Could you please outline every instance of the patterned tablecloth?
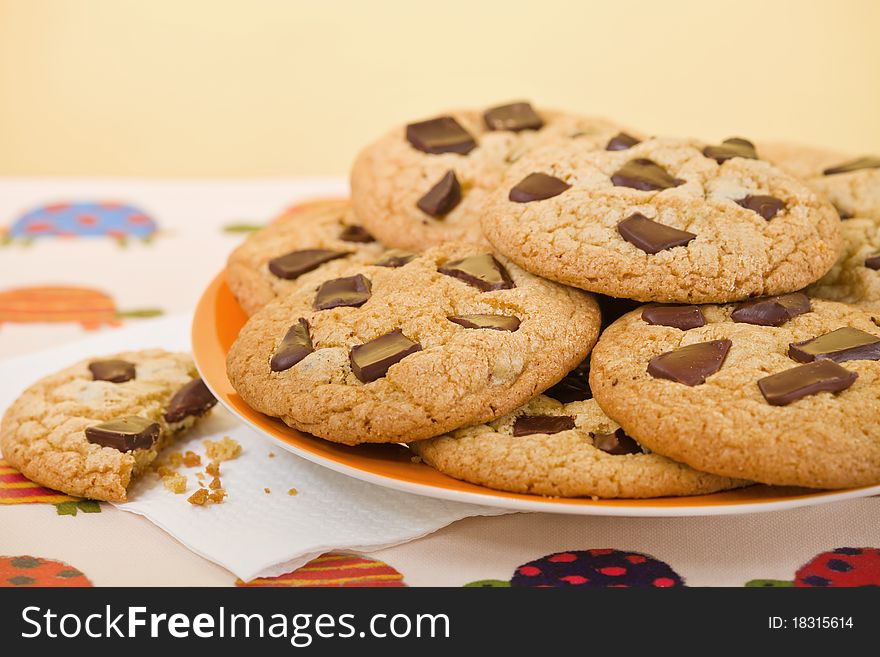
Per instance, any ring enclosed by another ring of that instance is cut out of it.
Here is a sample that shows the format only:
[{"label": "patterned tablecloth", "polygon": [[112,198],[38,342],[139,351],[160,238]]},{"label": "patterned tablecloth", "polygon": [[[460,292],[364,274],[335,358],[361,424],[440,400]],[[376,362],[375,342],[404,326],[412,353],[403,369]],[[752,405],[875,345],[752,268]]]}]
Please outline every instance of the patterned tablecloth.
[{"label": "patterned tablecloth", "polygon": [[[24,354],[159,314],[191,311],[201,292],[249,227],[263,224],[289,206],[309,198],[345,195],[345,181],[335,179],[168,181],[73,179],[4,179],[0,187],[0,358]],[[701,518],[652,519],[523,514],[462,520],[427,537],[367,555],[328,554],[291,573],[272,580],[255,580],[248,585],[301,585],[459,586],[477,582],[494,585],[570,585],[737,586],[760,584],[819,586],[880,584],[880,498],[869,498],[814,507],[754,515]],[[0,586],[55,585],[245,585],[227,571],[192,553],[149,521],[102,503],[76,500],[31,484],[0,458]],[[132,560],[132,545],[141,557]]]}]

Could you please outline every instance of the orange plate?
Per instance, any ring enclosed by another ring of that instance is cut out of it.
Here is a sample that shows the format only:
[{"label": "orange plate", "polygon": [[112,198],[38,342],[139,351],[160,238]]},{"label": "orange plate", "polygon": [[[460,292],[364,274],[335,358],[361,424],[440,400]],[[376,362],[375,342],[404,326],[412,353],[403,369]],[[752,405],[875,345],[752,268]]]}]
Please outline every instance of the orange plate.
[{"label": "orange plate", "polygon": [[587,498],[551,498],[498,491],[453,479],[423,464],[411,462],[411,453],[401,445],[393,444],[350,447],[329,442],[289,428],[280,421],[253,410],[235,392],[226,376],[225,361],[229,349],[247,318],[230,291],[222,271],[205,291],[196,309],[192,329],[192,344],[195,360],[204,380],[224,406],[258,432],[283,448],[311,461],[347,475],[386,487],[427,496],[518,510],[593,515],[629,516],[682,516],[730,514],[776,510],[880,494],[880,486],[840,491],[818,491],[800,488],[757,485],[742,489],[701,496],[659,498],[644,500],[595,500]]}]

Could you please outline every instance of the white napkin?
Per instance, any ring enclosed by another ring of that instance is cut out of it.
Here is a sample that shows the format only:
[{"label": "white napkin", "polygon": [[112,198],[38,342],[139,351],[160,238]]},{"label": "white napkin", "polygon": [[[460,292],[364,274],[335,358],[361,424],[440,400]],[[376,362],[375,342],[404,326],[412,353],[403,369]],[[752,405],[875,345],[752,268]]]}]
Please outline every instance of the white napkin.
[{"label": "white napkin", "polygon": [[[114,506],[146,517],[194,552],[230,570],[242,580],[275,576],[295,569],[328,550],[372,551],[411,541],[465,517],[499,515],[510,511],[441,500],[400,492],[357,480],[306,461],[265,440],[218,405],[210,416],[172,449],[191,450],[202,456],[203,467],[178,469],[188,480],[187,494],[175,494],[165,489],[158,477],[149,474],[136,481],[129,491],[129,502]],[[125,328],[107,330],[84,340],[28,355],[0,361],[0,409],[4,409],[31,382],[83,358],[139,348],[157,347],[172,350],[189,350],[190,317],[174,316],[162,319],[142,321]],[[196,471],[203,471],[206,462],[202,440],[216,440],[228,435],[242,445],[242,455],[221,465],[221,483],[229,495],[223,503],[196,508],[185,500],[197,488]],[[292,487],[298,494],[287,494]]]}]

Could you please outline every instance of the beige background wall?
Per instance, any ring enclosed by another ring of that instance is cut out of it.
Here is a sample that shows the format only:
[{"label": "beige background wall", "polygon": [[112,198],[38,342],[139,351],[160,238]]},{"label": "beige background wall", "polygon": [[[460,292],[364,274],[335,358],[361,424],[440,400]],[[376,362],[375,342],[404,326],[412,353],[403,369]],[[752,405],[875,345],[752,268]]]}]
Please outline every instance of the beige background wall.
[{"label": "beige background wall", "polygon": [[0,174],[236,175],[343,174],[358,147],[394,123],[427,116],[449,106],[479,105],[518,98],[612,117],[650,132],[721,138],[735,134],[755,138],[779,137],[861,152],[880,151],[880,0],[617,0],[595,1],[363,0],[0,0]]}]

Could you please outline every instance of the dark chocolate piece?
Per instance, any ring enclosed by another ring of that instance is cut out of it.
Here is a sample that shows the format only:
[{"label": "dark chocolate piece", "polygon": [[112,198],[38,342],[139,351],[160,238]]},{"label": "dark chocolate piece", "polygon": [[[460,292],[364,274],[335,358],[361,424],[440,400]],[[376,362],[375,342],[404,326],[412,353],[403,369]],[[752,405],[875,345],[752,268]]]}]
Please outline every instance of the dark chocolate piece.
[{"label": "dark chocolate piece", "polygon": [[575,423],[573,418],[569,416],[521,415],[516,418],[513,425],[513,436],[517,437],[535,434],[554,434],[563,431],[575,428]]},{"label": "dark chocolate piece", "polygon": [[85,433],[88,442],[115,449],[121,452],[128,452],[138,449],[148,449],[158,440],[160,433],[160,425],[148,419],[137,416],[128,416],[94,425],[86,428]]},{"label": "dark chocolate piece", "polygon": [[880,253],[878,253],[867,257],[864,263],[864,266],[870,269],[875,270],[880,270]]},{"label": "dark chocolate piece", "polygon": [[491,329],[503,331],[515,332],[519,327],[521,322],[518,317],[513,316],[486,314],[470,314],[472,315],[450,316],[447,319],[452,322],[469,329]]},{"label": "dark chocolate piece", "polygon": [[648,364],[647,371],[652,377],[670,380],[690,386],[701,385],[707,377],[719,371],[732,344],[729,339],[721,339],[712,341],[688,345],[654,357]]},{"label": "dark chocolate piece", "polygon": [[280,278],[288,280],[295,279],[301,275],[314,270],[324,263],[349,255],[349,253],[322,249],[306,249],[292,252],[269,261],[268,266],[271,273]]},{"label": "dark chocolate piece", "polygon": [[768,221],[775,217],[779,212],[783,211],[786,207],[785,203],[781,200],[772,196],[766,195],[749,195],[735,202],[742,207],[753,211]]},{"label": "dark chocolate piece", "polygon": [[806,294],[799,292],[757,299],[740,304],[731,314],[731,318],[734,322],[765,326],[780,326],[794,317],[811,311],[811,303]]},{"label": "dark chocolate piece", "polygon": [[615,151],[626,150],[639,143],[641,141],[623,132],[620,132],[609,140],[606,146],[605,150],[610,151]]},{"label": "dark chocolate piece", "polygon": [[570,372],[559,382],[544,392],[543,394],[565,404],[570,402],[587,400],[592,398],[592,392],[589,385],[589,377],[590,361],[588,357],[580,365]]},{"label": "dark chocolate piece", "polygon": [[851,172],[864,169],[876,168],[880,168],[880,158],[870,156],[866,156],[849,161],[833,167],[827,168],[823,171],[824,176]]},{"label": "dark chocolate piece", "polygon": [[798,362],[810,362],[818,360],[830,360],[838,363],[853,360],[880,360],[880,338],[866,332],[850,327],[843,327],[812,339],[790,344],[788,352],[789,357]]},{"label": "dark chocolate piece", "polygon": [[492,108],[486,111],[483,116],[487,129],[494,131],[509,131],[518,132],[524,130],[537,130],[544,126],[543,121],[528,102],[518,102]]},{"label": "dark chocolate piece", "polygon": [[641,454],[643,451],[637,442],[626,434],[621,427],[610,434],[590,434],[593,441],[593,445],[597,448],[612,455]]},{"label": "dark chocolate piece", "polygon": [[477,144],[473,137],[451,116],[443,116],[438,118],[406,125],[406,138],[414,148],[429,154],[454,153],[465,155],[475,148]]},{"label": "dark chocolate piece", "polygon": [[642,320],[652,325],[662,325],[685,330],[705,326],[705,319],[700,308],[695,305],[659,305],[645,308],[641,315]]},{"label": "dark chocolate piece", "polygon": [[344,227],[339,236],[339,240],[358,243],[371,243],[376,241],[374,237],[362,226],[358,225],[351,225]]},{"label": "dark chocolate piece", "polygon": [[338,307],[360,307],[371,297],[371,281],[361,274],[355,276],[339,278],[326,281],[321,284],[317,291],[314,303],[315,310],[325,310]]},{"label": "dark chocolate piece", "polygon": [[417,207],[428,215],[436,218],[443,217],[458,205],[461,199],[461,190],[459,182],[453,170],[449,170],[428,192],[417,201]]},{"label": "dark chocolate piece", "polygon": [[386,252],[380,260],[375,263],[375,266],[394,268],[402,267],[417,257],[415,254],[401,250],[391,250]]},{"label": "dark chocolate piece", "polygon": [[648,254],[655,254],[661,251],[680,246],[684,246],[697,237],[695,234],[665,225],[652,220],[639,213],[635,213],[622,221],[617,226],[619,234],[627,241]]},{"label": "dark chocolate piece", "polygon": [[135,379],[136,375],[135,365],[127,361],[118,359],[108,359],[110,360],[94,361],[89,363],[88,367],[94,380],[108,381],[114,383],[121,383]]},{"label": "dark chocolate piece", "polygon": [[314,351],[310,335],[310,327],[305,319],[301,318],[290,327],[272,357],[270,363],[270,370],[280,372],[289,369]]},{"label": "dark chocolate piece", "polygon": [[725,140],[719,145],[706,146],[703,151],[703,156],[716,160],[719,164],[736,157],[751,159],[757,159],[758,157],[753,143],[748,140],[741,138],[730,138]]},{"label": "dark chocolate piece", "polygon": [[821,392],[838,392],[849,388],[858,377],[857,373],[849,371],[838,364],[828,360],[822,360],[789,369],[779,373],[762,378],[758,382],[759,389],[767,402],[775,406],[784,406],[807,396]]},{"label": "dark chocolate piece", "polygon": [[385,376],[389,368],[406,357],[421,350],[422,346],[403,335],[402,330],[398,329],[366,343],[352,347],[350,353],[350,361],[353,374],[363,383],[368,383]]},{"label": "dark chocolate piece", "polygon": [[528,175],[513,187],[509,193],[509,200],[513,202],[522,203],[549,199],[558,195],[569,189],[571,185],[556,177],[536,172]]},{"label": "dark chocolate piece", "polygon": [[643,191],[651,191],[677,187],[685,183],[682,179],[674,178],[661,166],[649,159],[643,158],[637,158],[629,161],[611,176],[612,183],[616,186],[628,187]]},{"label": "dark chocolate piece", "polygon": [[441,273],[459,279],[485,292],[490,291],[515,288],[515,285],[504,267],[490,254],[482,254],[447,263],[437,270]]},{"label": "dark chocolate piece", "polygon": [[181,387],[171,398],[164,416],[166,422],[173,423],[178,422],[190,416],[199,417],[205,414],[216,404],[217,400],[201,378],[196,378]]}]

